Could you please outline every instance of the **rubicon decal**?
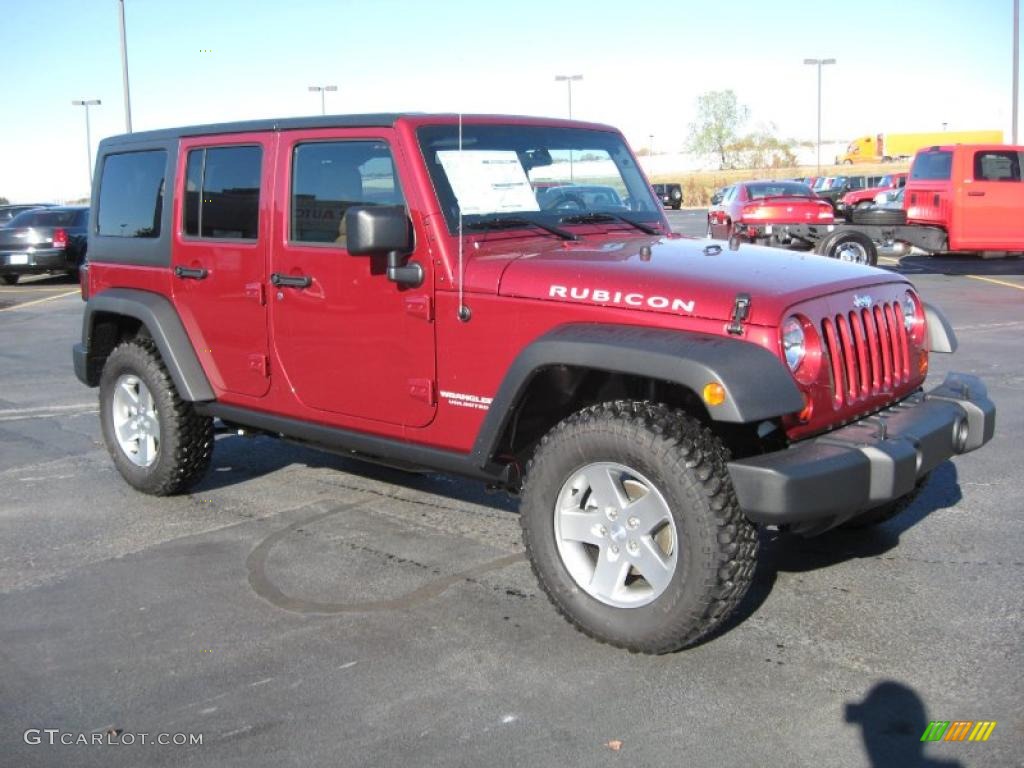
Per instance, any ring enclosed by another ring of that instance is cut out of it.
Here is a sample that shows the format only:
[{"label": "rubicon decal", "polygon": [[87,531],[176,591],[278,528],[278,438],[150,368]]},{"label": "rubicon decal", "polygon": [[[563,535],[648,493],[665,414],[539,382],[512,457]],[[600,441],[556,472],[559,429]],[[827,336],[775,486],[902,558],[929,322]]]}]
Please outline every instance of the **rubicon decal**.
[{"label": "rubicon decal", "polygon": [[659,310],[670,310],[674,312],[693,313],[695,306],[695,301],[656,295],[650,296],[636,292],[613,291],[583,287],[556,285],[552,284],[549,289],[549,297],[582,301],[589,301],[597,304],[636,307],[643,307]]},{"label": "rubicon decal", "polygon": [[480,410],[488,410],[494,398],[480,396],[471,394],[451,392],[442,390],[440,393],[441,397],[450,405]]}]

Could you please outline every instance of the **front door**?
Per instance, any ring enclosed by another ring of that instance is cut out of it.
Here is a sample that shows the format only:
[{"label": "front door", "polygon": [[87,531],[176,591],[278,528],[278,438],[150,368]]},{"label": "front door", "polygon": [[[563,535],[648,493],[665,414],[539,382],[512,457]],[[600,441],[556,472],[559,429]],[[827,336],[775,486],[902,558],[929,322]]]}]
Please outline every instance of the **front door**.
[{"label": "front door", "polygon": [[1021,153],[1012,149],[973,150],[973,179],[958,191],[960,209],[958,233],[963,248],[974,250],[1021,250],[1024,245],[1024,218],[1020,214],[1024,198],[1024,184],[1021,177]]},{"label": "front door", "polygon": [[219,396],[223,392],[256,397],[264,395],[269,389],[268,331],[264,288],[270,227],[273,158],[271,139],[264,134],[235,134],[226,139],[183,140],[176,177],[180,187],[174,207],[175,226],[172,265],[174,302],[201,362]]},{"label": "front door", "polygon": [[[281,133],[278,155],[277,197],[283,222],[271,259],[271,281],[276,274],[278,285],[269,285],[275,355],[298,404],[326,413],[414,427],[427,425],[433,418],[436,404],[432,272],[425,243],[418,243],[411,258],[422,265],[426,278],[418,288],[404,288],[386,279],[384,256],[351,256],[345,248],[344,211],[354,205],[408,205],[401,183],[404,161],[395,147],[392,130],[332,130]],[[336,424],[351,422],[327,418]]]}]

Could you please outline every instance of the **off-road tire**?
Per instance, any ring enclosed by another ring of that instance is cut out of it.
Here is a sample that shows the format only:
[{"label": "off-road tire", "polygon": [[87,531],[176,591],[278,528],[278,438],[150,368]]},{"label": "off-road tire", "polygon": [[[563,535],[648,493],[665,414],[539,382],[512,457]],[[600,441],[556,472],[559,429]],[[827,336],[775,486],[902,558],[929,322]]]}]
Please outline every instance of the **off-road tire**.
[{"label": "off-road tire", "polygon": [[907,218],[906,211],[901,209],[877,208],[870,208],[862,210],[855,210],[852,214],[852,220],[854,224],[885,226],[901,226],[906,224]]},{"label": "off-road tire", "polygon": [[8,285],[16,285],[20,278],[20,274],[0,274],[0,280],[3,284]]},{"label": "off-road tire", "polygon": [[[727,450],[708,429],[682,411],[648,401],[614,401],[591,406],[564,419],[543,438],[527,468],[520,510],[525,545],[534,573],[555,609],[580,631],[594,639],[629,651],[653,654],[671,652],[693,644],[709,634],[734,610],[751,584],[758,547],[757,529],[741,512],[726,468]],[[583,465],[604,461],[620,463],[648,477],[667,502],[676,530],[677,565],[667,587],[650,603],[637,607],[613,607],[592,597],[574,581],[559,553],[554,526],[555,501],[564,483]]]},{"label": "off-road tire", "polygon": [[[180,398],[153,341],[145,338],[137,338],[118,345],[106,359],[101,375],[99,393],[101,427],[105,444],[119,472],[132,487],[147,494],[164,496],[182,492],[194,485],[204,476],[211,462],[214,440],[212,419],[197,414],[192,404]],[[147,467],[135,465],[121,448],[114,432],[113,417],[113,390],[120,376],[127,374],[139,377],[152,394],[160,426],[160,443],[156,460]]]},{"label": "off-road tire", "polygon": [[930,475],[926,474],[917,483],[913,490],[901,497],[877,507],[868,510],[847,521],[840,525],[841,529],[858,530],[880,525],[894,518],[906,510],[919,496]]}]

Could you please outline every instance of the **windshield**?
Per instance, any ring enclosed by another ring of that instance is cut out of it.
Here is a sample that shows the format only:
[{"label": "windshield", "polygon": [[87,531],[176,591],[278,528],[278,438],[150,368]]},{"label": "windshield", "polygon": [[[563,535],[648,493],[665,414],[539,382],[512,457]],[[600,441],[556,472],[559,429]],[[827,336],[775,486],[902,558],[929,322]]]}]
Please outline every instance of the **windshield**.
[{"label": "windshield", "polygon": [[421,148],[450,231],[457,232],[460,207],[464,225],[472,225],[493,218],[514,217],[554,224],[566,217],[600,213],[628,215],[634,221],[657,223],[661,221],[660,204],[656,202],[622,137],[616,133],[575,128],[511,125],[463,125],[460,151],[458,125],[424,126],[417,130]]},{"label": "windshield", "polygon": [[820,177],[814,182],[813,190],[818,191],[825,190],[829,189],[833,181],[833,177]]},{"label": "windshield", "polygon": [[774,197],[792,196],[803,197],[812,197],[812,192],[806,185],[793,182],[766,182],[747,184],[747,190],[751,200]]}]

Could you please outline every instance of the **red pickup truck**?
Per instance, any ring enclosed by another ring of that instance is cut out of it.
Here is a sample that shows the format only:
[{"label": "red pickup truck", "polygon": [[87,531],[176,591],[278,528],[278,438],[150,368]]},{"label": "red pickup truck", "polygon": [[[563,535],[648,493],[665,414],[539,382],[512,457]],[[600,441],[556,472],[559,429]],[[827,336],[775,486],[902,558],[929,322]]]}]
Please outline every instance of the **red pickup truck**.
[{"label": "red pickup truck", "polygon": [[1024,146],[990,144],[934,146],[918,152],[910,170],[904,193],[904,210],[872,209],[852,210],[849,223],[822,226],[796,225],[775,228],[775,240],[795,249],[812,248],[818,254],[865,263],[876,263],[878,245],[890,247],[898,244],[929,253],[974,253],[985,252],[1024,253],[1024,184],[1021,170]]}]

